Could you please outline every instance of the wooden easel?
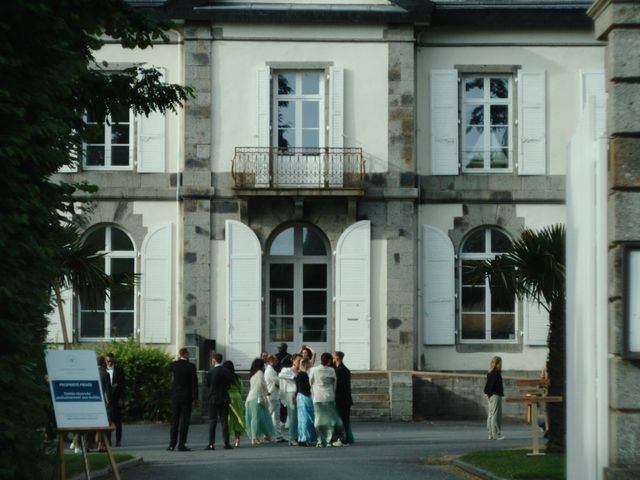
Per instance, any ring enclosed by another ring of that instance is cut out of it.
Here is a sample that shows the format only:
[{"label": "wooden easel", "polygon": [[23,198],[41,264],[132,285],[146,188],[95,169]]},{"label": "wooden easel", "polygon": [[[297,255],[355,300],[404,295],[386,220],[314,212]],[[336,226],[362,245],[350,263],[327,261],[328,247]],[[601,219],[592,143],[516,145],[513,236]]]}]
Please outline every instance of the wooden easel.
[{"label": "wooden easel", "polygon": [[91,477],[84,436],[83,434],[89,432],[97,432],[101,437],[106,448],[112,471],[114,480],[121,480],[121,479],[108,438],[108,433],[114,430],[113,426],[98,428],[67,428],[57,429],[58,435],[58,463],[54,468],[52,475],[52,480],[56,478],[56,473],[59,473],[58,480],[66,480],[65,467],[64,460],[65,442],[64,438],[66,433],[75,433],[80,434],[82,446],[82,452],[87,480],[91,480]]},{"label": "wooden easel", "polygon": [[550,380],[542,378],[543,379],[524,379],[516,382],[520,391],[520,395],[516,397],[510,397],[506,398],[506,402],[524,402],[527,407],[527,418],[531,425],[532,445],[532,453],[527,454],[531,456],[545,455],[545,453],[540,451],[540,444],[538,428],[539,403],[554,403],[563,401],[562,396],[547,396],[547,388]]}]

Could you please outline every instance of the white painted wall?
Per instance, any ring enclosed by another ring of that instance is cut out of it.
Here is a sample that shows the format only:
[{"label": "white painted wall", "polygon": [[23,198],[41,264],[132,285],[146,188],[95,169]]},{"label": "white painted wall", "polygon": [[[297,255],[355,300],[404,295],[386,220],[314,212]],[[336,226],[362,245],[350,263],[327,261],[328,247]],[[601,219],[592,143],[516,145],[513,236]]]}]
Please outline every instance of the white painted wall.
[{"label": "white painted wall", "polygon": [[516,216],[525,218],[525,228],[528,228],[536,230],[558,223],[566,223],[566,209],[564,205],[542,205],[518,204],[516,207]]},{"label": "white painted wall", "polygon": [[[373,41],[357,42],[327,41],[327,31],[332,31],[346,38],[351,32],[351,27],[330,28],[311,26],[304,28],[305,34],[315,38],[323,37],[323,41],[301,41],[293,42],[234,40],[234,36],[247,36],[269,38],[287,38],[289,34],[281,28],[256,26],[252,29],[223,26],[223,40],[214,40],[212,48],[212,113],[212,167],[214,172],[230,172],[235,146],[257,146],[257,68],[265,66],[266,62],[330,62],[345,69],[345,114],[344,119],[345,147],[362,147],[368,172],[386,171],[387,162],[388,114],[388,48],[386,43]],[[366,37],[373,33],[367,29]]]},{"label": "white painted wall", "polygon": [[423,370],[436,371],[442,370],[451,371],[487,370],[490,358],[494,355],[500,355],[503,360],[503,370],[516,370],[538,372],[542,370],[546,361],[547,351],[546,347],[524,347],[523,353],[509,353],[503,352],[498,348],[490,352],[464,353],[457,352],[454,346],[430,346],[423,349],[424,362]]},{"label": "white painted wall", "polygon": [[517,65],[526,70],[544,70],[547,74],[547,173],[553,175],[565,175],[565,148],[576,127],[582,109],[580,94],[581,81],[580,71],[602,69],[604,64],[604,46],[594,42],[590,31],[545,31],[497,32],[482,30],[469,31],[461,29],[455,30],[433,29],[418,38],[427,45],[418,48],[417,59],[418,131],[418,170],[423,174],[429,172],[430,133],[429,116],[429,90],[428,79],[430,70],[451,69],[458,65]]}]

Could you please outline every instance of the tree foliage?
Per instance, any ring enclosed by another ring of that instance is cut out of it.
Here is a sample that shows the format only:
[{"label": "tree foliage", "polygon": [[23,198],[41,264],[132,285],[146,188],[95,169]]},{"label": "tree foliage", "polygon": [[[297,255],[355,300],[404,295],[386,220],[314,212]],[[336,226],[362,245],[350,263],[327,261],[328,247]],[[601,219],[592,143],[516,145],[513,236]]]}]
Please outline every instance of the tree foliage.
[{"label": "tree foliage", "polygon": [[[566,374],[566,294],[565,271],[566,231],[564,225],[556,224],[537,231],[526,229],[512,245],[508,252],[476,265],[467,273],[474,283],[478,283],[488,276],[492,295],[526,298],[537,302],[549,312],[549,324],[547,369],[549,377],[549,394],[565,398]],[[551,451],[564,451],[566,444],[566,406],[564,402],[547,404],[548,423],[549,427],[547,449]]]},{"label": "tree foliage", "polygon": [[4,259],[0,264],[0,330],[3,334],[0,352],[0,389],[11,397],[0,412],[0,478],[36,478],[42,453],[42,428],[45,424],[46,385],[44,381],[43,355],[51,288],[62,275],[63,265],[59,260],[65,240],[70,239],[64,225],[74,214],[73,194],[79,191],[92,191],[88,185],[57,183],[50,178],[62,166],[70,163],[86,132],[83,117],[87,110],[101,116],[123,106],[145,114],[152,110],[175,110],[191,93],[190,89],[174,85],[160,84],[156,70],[136,68],[114,73],[105,65],[97,65],[92,53],[102,46],[108,37],[118,40],[126,48],[147,48],[156,40],[166,40],[164,30],[169,26],[150,19],[138,9],[133,9],[120,0],[21,0],[1,3],[0,14],[0,162],[1,221],[0,244]]}]

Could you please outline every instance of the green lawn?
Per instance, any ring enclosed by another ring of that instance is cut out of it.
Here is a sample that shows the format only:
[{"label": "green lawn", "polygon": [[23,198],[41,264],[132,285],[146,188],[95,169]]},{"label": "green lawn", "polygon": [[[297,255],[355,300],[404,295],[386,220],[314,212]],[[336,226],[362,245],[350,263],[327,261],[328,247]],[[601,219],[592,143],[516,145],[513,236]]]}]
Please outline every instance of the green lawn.
[{"label": "green lawn", "polygon": [[[65,453],[64,457],[65,467],[65,477],[70,478],[76,475],[84,472],[84,462],[82,454],[69,453]],[[109,459],[107,453],[89,453],[88,456],[91,473],[99,470],[109,465]],[[53,468],[57,463],[58,459],[57,454],[49,454],[48,457],[49,466],[43,471],[42,480],[51,479],[51,473]],[[132,455],[124,453],[113,453],[117,464],[133,458]]]},{"label": "green lawn", "polygon": [[483,451],[471,453],[460,457],[461,461],[474,465],[504,479],[549,480],[566,480],[566,458],[565,454],[552,453],[541,456],[529,456],[530,450],[503,450],[501,451]]}]

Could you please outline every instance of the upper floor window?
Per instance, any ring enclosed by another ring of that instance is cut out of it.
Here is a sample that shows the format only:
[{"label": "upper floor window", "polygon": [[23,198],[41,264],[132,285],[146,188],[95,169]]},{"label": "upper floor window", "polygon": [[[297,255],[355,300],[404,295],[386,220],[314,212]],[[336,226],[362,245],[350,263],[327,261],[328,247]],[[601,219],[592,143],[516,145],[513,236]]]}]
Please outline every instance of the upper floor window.
[{"label": "upper floor window", "polygon": [[547,170],[546,125],[546,75],[544,71],[526,71],[513,66],[499,66],[491,66],[492,72],[472,66],[465,66],[463,73],[455,69],[431,71],[429,77],[430,169],[432,175],[457,175],[461,173],[505,173],[516,172],[520,175],[545,175]]},{"label": "upper floor window", "polygon": [[491,291],[488,279],[480,283],[473,283],[466,273],[468,267],[506,252],[511,245],[511,241],[506,234],[495,228],[483,228],[472,231],[463,242],[459,263],[460,271],[460,337],[460,341],[516,341],[516,304],[515,297],[507,297]]},{"label": "upper floor window", "polygon": [[272,125],[276,127],[273,131],[272,145],[277,145],[282,152],[290,148],[300,147],[315,150],[324,146],[325,142],[324,135],[325,127],[324,110],[324,76],[322,71],[316,70],[278,71],[274,72],[275,80],[273,84],[273,99],[274,103]]},{"label": "upper floor window", "polygon": [[[130,336],[134,333],[135,287],[120,287],[106,295],[98,295],[97,301],[89,297],[89,292],[80,292],[79,333],[81,339],[96,339],[125,338]],[[115,226],[101,226],[91,231],[85,238],[85,242],[104,254],[104,269],[106,273],[116,277],[121,276],[131,276],[135,273],[136,252],[132,241],[124,231]]]},{"label": "upper floor window", "polygon": [[87,113],[86,120],[89,135],[87,141],[83,146],[83,167],[88,170],[95,169],[127,170],[132,168],[133,120],[131,112],[125,107],[114,111],[105,118],[97,118],[91,113]]},{"label": "upper floor window", "polygon": [[467,172],[507,172],[512,170],[512,138],[513,134],[512,97],[512,77],[505,75],[464,75],[461,82],[462,116],[461,129],[462,147],[462,171]]}]

